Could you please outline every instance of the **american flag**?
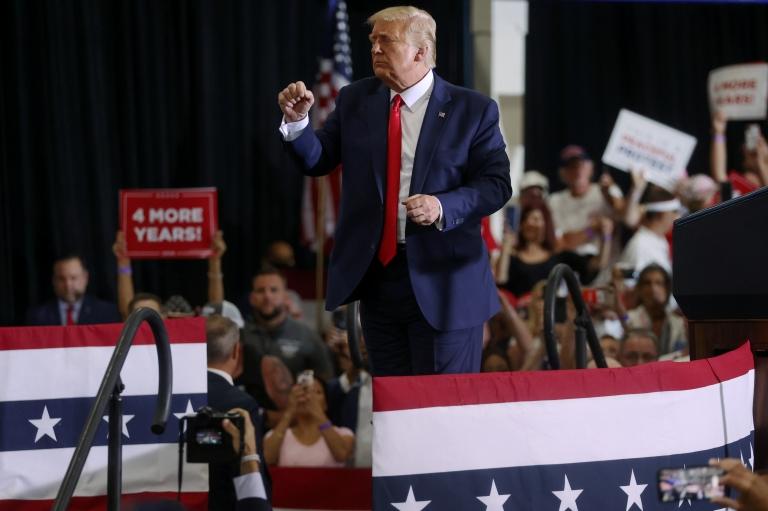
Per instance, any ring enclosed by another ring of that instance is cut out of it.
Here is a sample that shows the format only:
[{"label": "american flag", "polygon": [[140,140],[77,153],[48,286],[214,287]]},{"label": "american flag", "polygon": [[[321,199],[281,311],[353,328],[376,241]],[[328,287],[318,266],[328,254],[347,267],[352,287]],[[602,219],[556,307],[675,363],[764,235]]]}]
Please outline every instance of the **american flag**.
[{"label": "american flag", "polygon": [[[352,79],[352,69],[347,6],[345,0],[329,0],[326,21],[327,42],[325,52],[319,59],[319,70],[313,90],[316,100],[312,114],[312,124],[315,129],[320,128],[335,107],[335,100],[341,88],[350,83]],[[323,212],[323,234],[326,241],[332,238],[339,209],[341,189],[341,170],[339,166],[328,177],[318,178],[305,178],[304,190],[302,200],[301,231],[302,242],[316,250],[318,237],[317,228],[317,218],[320,208],[320,196],[324,197]]]},{"label": "american flag", "polygon": [[748,343],[736,350],[714,358],[683,363],[661,362],[630,368],[384,378],[374,379],[373,509],[409,511],[458,509],[485,511],[548,511],[716,509],[709,501],[682,500],[662,505],[657,494],[658,469],[706,465],[710,458],[738,457],[751,469],[754,463],[754,426],[753,422],[754,360]]},{"label": "american flag", "polygon": [[[0,511],[40,511],[50,509],[66,470],[121,330],[122,324],[58,327],[0,328]],[[173,360],[173,392],[170,417],[164,434],[159,436],[150,433],[158,384],[156,348],[148,325],[143,325],[134,341],[120,376],[126,388],[123,393],[123,460],[122,469],[124,502],[175,498],[177,486],[177,443],[179,418],[207,403],[206,356],[204,319],[174,319],[166,323]],[[106,509],[107,422],[105,417],[99,428],[69,509],[75,511]],[[205,464],[185,465],[182,500],[192,511],[207,509],[208,470]]]}]

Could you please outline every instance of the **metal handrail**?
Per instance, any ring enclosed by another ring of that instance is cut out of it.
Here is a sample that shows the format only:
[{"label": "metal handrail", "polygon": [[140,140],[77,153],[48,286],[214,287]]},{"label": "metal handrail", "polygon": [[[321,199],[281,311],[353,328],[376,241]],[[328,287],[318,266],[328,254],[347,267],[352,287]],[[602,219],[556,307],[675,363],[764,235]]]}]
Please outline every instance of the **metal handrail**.
[{"label": "metal handrail", "polygon": [[348,304],[346,309],[347,319],[348,344],[350,350],[350,354],[353,365],[356,369],[361,369],[363,365],[362,357],[360,351],[361,329],[359,319],[359,313],[360,301],[355,301]]},{"label": "metal handrail", "polygon": [[68,506],[93,443],[96,432],[109,403],[108,474],[108,485],[107,490],[109,511],[116,511],[120,510],[121,482],[122,415],[120,394],[123,389],[120,374],[129,350],[142,322],[147,321],[151,327],[157,350],[159,373],[158,398],[151,428],[152,432],[159,435],[164,432],[169,415],[172,391],[172,363],[170,346],[167,333],[161,317],[156,311],[148,308],[138,308],[125,321],[119,340],[110,360],[84,428],[80,436],[52,508],[53,511],[64,511]]},{"label": "metal handrail", "polygon": [[558,288],[564,279],[576,309],[575,326],[575,339],[576,361],[577,368],[586,368],[586,347],[588,343],[597,367],[606,369],[607,365],[602,348],[599,342],[587,308],[583,299],[580,285],[574,273],[570,267],[562,263],[556,265],[549,274],[544,295],[544,337],[549,364],[552,369],[560,369],[560,358],[554,331],[555,317],[555,304]]}]

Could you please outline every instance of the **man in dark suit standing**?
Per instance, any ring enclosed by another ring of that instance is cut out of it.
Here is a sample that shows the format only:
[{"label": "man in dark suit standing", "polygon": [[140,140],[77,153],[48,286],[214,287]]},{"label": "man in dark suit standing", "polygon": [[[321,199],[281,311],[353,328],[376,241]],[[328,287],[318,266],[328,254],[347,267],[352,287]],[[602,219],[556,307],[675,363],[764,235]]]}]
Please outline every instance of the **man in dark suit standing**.
[{"label": "man in dark suit standing", "polygon": [[35,326],[60,325],[65,326],[121,322],[116,305],[86,294],[86,289],[88,284],[89,274],[82,259],[79,255],[68,255],[58,259],[54,262],[52,283],[56,299],[30,309],[27,314],[26,325]]},{"label": "man in dark suit standing", "polygon": [[[250,492],[255,497],[266,501],[264,509],[272,509],[268,506],[269,496],[269,476],[263,461],[261,417],[259,405],[250,395],[234,386],[233,380],[243,372],[243,358],[238,327],[233,321],[222,316],[210,316],[206,323],[208,371],[208,404],[217,411],[224,412],[236,408],[247,411],[253,423],[258,447],[258,456],[254,457],[260,466],[259,470],[262,476],[260,485]],[[237,499],[233,480],[241,475],[242,463],[235,462],[231,464],[209,464],[209,510],[235,510]]]},{"label": "man in dark suit standing", "polygon": [[411,7],[391,7],[369,17],[372,62],[375,75],[343,87],[336,99],[336,107],[320,130],[309,129],[307,116],[315,98],[302,81],[289,84],[277,97],[284,117],[280,130],[306,175],[322,176],[342,164],[343,182],[340,215],[330,262],[326,308],[331,309],[360,298],[362,323],[374,376],[479,372],[483,323],[500,308],[480,228],[481,219],[502,207],[511,195],[508,158],[498,124],[498,107],[493,101],[476,92],[449,84],[435,73],[435,22],[427,12]]}]

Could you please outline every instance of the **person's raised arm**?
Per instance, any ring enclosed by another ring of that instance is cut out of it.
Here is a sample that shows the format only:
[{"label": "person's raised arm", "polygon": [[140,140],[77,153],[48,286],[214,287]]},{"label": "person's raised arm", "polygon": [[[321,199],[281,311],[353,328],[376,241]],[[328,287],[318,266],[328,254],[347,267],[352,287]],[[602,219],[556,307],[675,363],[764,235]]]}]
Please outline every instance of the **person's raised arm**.
[{"label": "person's raised arm", "polygon": [[127,255],[125,236],[124,232],[119,230],[116,234],[116,239],[112,247],[113,253],[115,255],[117,267],[117,300],[119,313],[124,320],[129,314],[129,305],[135,294],[132,276],[131,260]]},{"label": "person's raised arm", "polygon": [[605,201],[611,208],[614,216],[612,217],[617,219],[623,217],[626,207],[626,200],[618,192],[618,187],[609,171],[606,168],[599,179],[599,184],[601,192]]},{"label": "person's raised arm", "polygon": [[294,417],[297,403],[301,400],[307,399],[305,387],[301,385],[294,385],[289,395],[288,404],[276,426],[264,437],[264,448],[265,462],[270,465],[276,464],[279,460],[280,449],[286,433],[290,427]]},{"label": "person's raised arm", "polygon": [[614,225],[613,221],[607,217],[601,217],[599,221],[600,243],[600,251],[598,256],[591,258],[589,264],[589,269],[592,271],[597,272],[607,267],[610,262],[612,253]]},{"label": "person's raised arm", "polygon": [[[520,318],[515,309],[508,301],[503,292],[499,291],[498,294],[502,306],[503,316],[503,320],[509,330],[516,339],[520,349],[523,361],[530,357],[535,348],[533,337],[526,323]],[[513,370],[517,370],[521,367],[514,367]]]},{"label": "person's raised arm", "polygon": [[355,440],[355,436],[342,435],[334,428],[324,409],[321,405],[320,394],[310,392],[308,398],[308,409],[318,423],[320,432],[334,459],[338,462],[345,462],[351,458],[354,452]]},{"label": "person's raised arm", "polygon": [[240,440],[241,432],[229,419],[222,421],[222,428],[232,437],[234,450],[241,455],[240,475],[233,479],[237,501],[236,510],[241,511],[264,511],[270,509],[267,499],[266,490],[261,472],[261,463],[258,453],[255,430],[250,414],[246,410],[239,408],[235,408],[228,411],[239,415],[244,418],[243,449],[240,453]]},{"label": "person's raised arm", "polygon": [[712,178],[719,183],[727,181],[727,174],[726,167],[727,163],[726,140],[725,136],[727,124],[727,118],[723,112],[718,109],[712,117],[711,165]]},{"label": "person's raised arm", "polygon": [[633,229],[638,226],[643,215],[643,211],[640,205],[640,201],[644,192],[647,187],[648,183],[646,179],[644,170],[641,168],[634,168],[631,170],[632,184],[632,188],[626,205],[624,217],[624,224]]},{"label": "person's raised arm", "polygon": [[212,240],[211,249],[211,254],[208,260],[208,302],[212,304],[221,304],[224,300],[224,292],[222,266],[221,259],[227,248],[223,238],[223,233],[220,229],[215,234]]}]

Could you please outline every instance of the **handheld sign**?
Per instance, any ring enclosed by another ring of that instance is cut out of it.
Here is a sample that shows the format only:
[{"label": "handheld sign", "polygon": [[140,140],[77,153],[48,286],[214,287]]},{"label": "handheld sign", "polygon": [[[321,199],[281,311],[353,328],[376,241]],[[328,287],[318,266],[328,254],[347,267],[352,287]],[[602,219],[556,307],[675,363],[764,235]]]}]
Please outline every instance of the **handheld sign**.
[{"label": "handheld sign", "polygon": [[217,228],[217,193],[215,188],[192,188],[188,189],[144,189],[120,190],[120,225],[125,234],[128,257],[151,259],[202,258],[210,257],[212,238]]},{"label": "handheld sign", "polygon": [[673,190],[677,182],[686,175],[686,168],[696,143],[696,138],[653,120],[622,108],[602,158],[603,163],[621,170],[643,169],[647,180],[669,190]]},{"label": "handheld sign", "polygon": [[768,102],[768,63],[756,63],[727,66],[710,71],[708,82],[709,99],[711,111],[721,110],[729,120],[758,120],[766,118]]}]

